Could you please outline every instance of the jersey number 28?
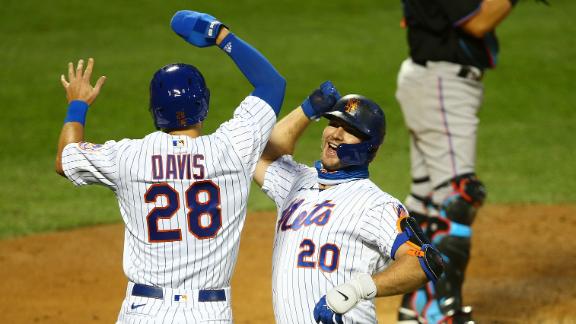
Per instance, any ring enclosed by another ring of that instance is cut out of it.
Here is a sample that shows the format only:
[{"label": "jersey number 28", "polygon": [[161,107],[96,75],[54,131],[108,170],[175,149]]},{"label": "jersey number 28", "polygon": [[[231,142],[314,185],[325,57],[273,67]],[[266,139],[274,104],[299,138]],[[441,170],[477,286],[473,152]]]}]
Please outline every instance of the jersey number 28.
[{"label": "jersey number 28", "polygon": [[[222,218],[220,204],[220,188],[210,180],[193,182],[193,184],[184,192],[187,211],[187,220],[189,232],[199,239],[207,239],[216,236],[222,225]],[[180,207],[180,203],[179,192],[167,183],[159,183],[150,186],[144,196],[145,202],[150,203],[155,203],[159,197],[163,196],[167,202],[164,207],[155,207],[147,215],[147,222],[150,242],[154,243],[178,241],[182,241],[182,236],[181,229],[159,229],[158,222],[164,219],[170,219],[176,214]]]}]

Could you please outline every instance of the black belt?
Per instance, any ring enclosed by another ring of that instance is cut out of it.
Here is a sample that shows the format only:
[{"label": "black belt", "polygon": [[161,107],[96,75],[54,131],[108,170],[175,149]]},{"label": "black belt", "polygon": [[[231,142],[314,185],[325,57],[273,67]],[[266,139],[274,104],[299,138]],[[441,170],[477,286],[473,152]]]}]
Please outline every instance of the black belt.
[{"label": "black belt", "polygon": [[[135,296],[151,298],[158,299],[164,299],[164,293],[162,288],[158,287],[141,284],[134,284],[132,291],[132,295]],[[211,289],[209,290],[199,290],[198,299],[199,302],[205,302],[226,301],[225,289]]]},{"label": "black belt", "polygon": [[[479,68],[466,65],[461,65],[459,70],[457,74],[460,77],[474,80],[479,81],[482,79],[483,75],[483,70]],[[427,65],[427,61],[419,61],[413,60],[414,63],[421,66],[426,67]],[[479,73],[479,75],[473,71],[473,67],[474,68],[478,69]]]}]

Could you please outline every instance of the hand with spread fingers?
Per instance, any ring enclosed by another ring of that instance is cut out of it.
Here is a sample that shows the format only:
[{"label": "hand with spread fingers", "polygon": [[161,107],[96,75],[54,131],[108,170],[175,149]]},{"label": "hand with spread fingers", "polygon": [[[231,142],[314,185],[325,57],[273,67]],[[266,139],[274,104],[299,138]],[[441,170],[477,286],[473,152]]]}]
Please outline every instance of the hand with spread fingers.
[{"label": "hand with spread fingers", "polygon": [[61,82],[66,91],[67,98],[68,102],[75,100],[83,101],[89,104],[89,105],[93,103],[99,94],[101,88],[106,80],[106,76],[101,76],[93,87],[90,82],[90,81],[94,65],[94,58],[89,58],[85,71],[84,68],[84,60],[80,59],[75,69],[72,62],[68,62],[68,81],[62,73],[61,77]]}]

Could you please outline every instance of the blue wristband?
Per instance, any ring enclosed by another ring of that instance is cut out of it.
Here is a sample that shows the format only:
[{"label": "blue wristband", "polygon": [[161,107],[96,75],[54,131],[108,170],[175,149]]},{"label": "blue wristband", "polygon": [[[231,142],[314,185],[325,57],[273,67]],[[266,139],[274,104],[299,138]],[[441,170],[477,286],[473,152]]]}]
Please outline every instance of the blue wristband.
[{"label": "blue wristband", "polygon": [[301,107],[304,113],[308,118],[308,119],[315,120],[319,119],[320,117],[317,113],[313,108],[309,97],[307,97],[301,105]]},{"label": "blue wristband", "polygon": [[64,121],[65,123],[70,122],[77,122],[83,125],[85,124],[86,116],[89,105],[84,101],[78,100],[74,100],[69,103],[66,117]]}]

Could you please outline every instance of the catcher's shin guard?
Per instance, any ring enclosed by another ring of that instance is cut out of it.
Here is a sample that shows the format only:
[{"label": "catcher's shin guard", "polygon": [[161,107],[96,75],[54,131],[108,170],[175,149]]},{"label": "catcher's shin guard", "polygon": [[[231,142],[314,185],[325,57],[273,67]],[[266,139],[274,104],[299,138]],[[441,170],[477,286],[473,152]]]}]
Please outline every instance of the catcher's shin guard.
[{"label": "catcher's shin guard", "polygon": [[439,304],[439,300],[435,298],[435,291],[432,283],[428,283],[426,286],[410,294],[404,294],[401,306],[398,311],[397,324],[472,324],[476,323],[472,319],[472,309],[469,305],[456,309],[449,314],[445,314]]},{"label": "catcher's shin guard", "polygon": [[464,274],[468,263],[470,250],[470,227],[452,221],[444,217],[428,217],[417,213],[418,224],[426,228],[426,234],[435,246],[442,254],[444,261],[444,273],[438,280],[435,285],[431,282],[422,288],[403,296],[401,305],[398,311],[398,324],[438,324],[442,323],[463,324],[474,323],[471,318],[471,307],[462,307],[462,295],[461,291],[464,279]]},{"label": "catcher's shin guard", "polygon": [[448,316],[452,316],[456,311],[462,308],[462,288],[464,280],[465,272],[469,260],[470,248],[470,237],[457,236],[451,235],[444,235],[440,236],[435,236],[435,245],[442,254],[445,264],[445,268],[444,275],[439,278],[435,286],[435,298],[438,301],[441,312]]},{"label": "catcher's shin guard", "polygon": [[420,316],[425,313],[428,304],[431,298],[426,287],[423,287],[411,293],[407,294],[403,296],[400,308],[398,310],[398,315],[397,324],[420,324],[427,323],[427,321],[424,317]]},{"label": "catcher's shin guard", "polygon": [[443,198],[439,205],[440,211],[440,216],[448,219],[453,222],[469,226],[473,223],[478,210],[482,205],[486,197],[486,189],[482,182],[476,178],[475,174],[464,174],[438,186],[435,188],[436,192],[441,193],[451,189],[451,192]]},{"label": "catcher's shin guard", "polygon": [[478,209],[484,202],[486,195],[485,187],[472,173],[453,178],[447,185],[451,185],[453,192],[440,204],[440,216],[428,220],[427,232],[433,243],[442,254],[445,262],[445,273],[437,282],[435,288],[435,297],[443,314],[451,316],[462,311],[462,288],[466,268],[469,260],[471,243],[471,225],[475,218]]}]

